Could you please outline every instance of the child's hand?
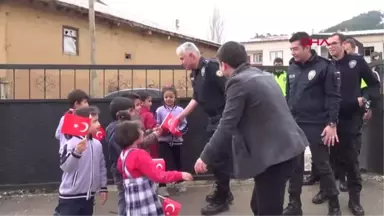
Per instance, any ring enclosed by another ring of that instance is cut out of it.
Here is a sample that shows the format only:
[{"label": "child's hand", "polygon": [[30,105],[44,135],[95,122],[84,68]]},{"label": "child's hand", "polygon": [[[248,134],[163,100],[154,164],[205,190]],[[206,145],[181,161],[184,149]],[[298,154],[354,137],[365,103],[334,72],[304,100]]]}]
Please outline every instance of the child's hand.
[{"label": "child's hand", "polygon": [[189,181],[193,180],[193,176],[189,173],[187,172],[183,172],[181,173],[182,175],[182,179],[186,181]]},{"label": "child's hand", "polygon": [[108,193],[106,192],[100,192],[100,204],[103,205],[105,204],[108,198]]},{"label": "child's hand", "polygon": [[82,140],[76,145],[75,152],[80,154],[85,151],[85,150],[87,146],[87,139],[85,138]]},{"label": "child's hand", "polygon": [[161,136],[162,132],[163,134],[163,130],[159,127],[153,129],[153,133],[158,137]]}]

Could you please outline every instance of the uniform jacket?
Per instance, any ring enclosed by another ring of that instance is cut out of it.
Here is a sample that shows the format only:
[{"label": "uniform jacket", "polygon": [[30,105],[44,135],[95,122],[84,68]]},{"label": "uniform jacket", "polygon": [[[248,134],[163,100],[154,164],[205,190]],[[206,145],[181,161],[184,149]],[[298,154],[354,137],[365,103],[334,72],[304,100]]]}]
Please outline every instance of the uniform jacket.
[{"label": "uniform jacket", "polygon": [[225,88],[225,84],[227,79],[223,76],[218,76],[215,74],[219,73],[219,64],[217,61],[201,58],[197,69],[193,70],[190,76],[192,82],[193,92],[193,97],[203,109],[205,113],[207,113],[209,117],[215,117],[221,114],[224,108],[225,104],[225,94],[224,96]]},{"label": "uniform jacket", "polygon": [[107,191],[107,172],[102,144],[97,139],[88,139],[86,150],[81,154],[76,153],[75,149],[77,145],[84,137],[80,137],[74,136],[66,142],[63,148],[60,167],[63,171],[62,180],[59,189],[59,197],[63,199],[88,198],[94,196],[97,191]]},{"label": "uniform jacket", "polygon": [[288,160],[293,158],[304,152],[308,142],[303,132],[298,126],[292,116],[280,88],[271,74],[249,66],[249,64],[245,63],[236,69],[226,86],[226,102],[224,112],[217,129],[204,149],[200,156],[203,161],[209,165],[217,158],[216,152],[225,144],[224,140],[228,134],[232,134],[232,153],[233,151],[235,177],[242,179],[255,177],[271,166]]},{"label": "uniform jacket", "polygon": [[[175,105],[174,107],[169,107],[165,105],[158,107],[156,111],[156,116],[157,124],[160,126],[168,114],[169,112],[173,117],[178,116],[183,110],[183,108],[179,106]],[[165,132],[167,133],[163,135],[158,138],[159,143],[160,142],[166,142],[172,145],[181,145],[183,142],[183,137],[177,137],[168,132]],[[181,133],[184,134],[186,133],[188,128],[186,119],[184,117],[184,120],[180,123],[178,128]]]},{"label": "uniform jacket", "polygon": [[380,84],[377,78],[376,73],[375,75],[362,56],[353,55],[349,55],[345,53],[343,58],[334,62],[337,68],[341,74],[341,94],[342,98],[340,112],[340,119],[349,119],[356,114],[359,113],[360,107],[359,107],[357,98],[362,96],[361,89],[361,82],[363,79],[367,86],[364,92],[365,96],[367,100],[371,100],[371,106],[374,107],[376,106],[380,98]]},{"label": "uniform jacket", "polygon": [[319,56],[312,49],[312,55],[308,61],[303,64],[295,61],[291,58],[287,73],[288,77],[286,91],[288,104],[295,119],[300,124],[313,124],[324,125],[327,123],[337,123],[340,106],[341,97],[340,94],[340,74],[330,60]]},{"label": "uniform jacket", "polygon": [[[354,55],[349,55],[344,52],[344,56],[341,60],[334,61],[336,68],[341,72],[341,96],[342,98],[339,116],[340,116],[340,120],[338,124],[338,132],[357,134],[360,133],[361,115],[365,108],[359,106],[357,98],[362,96],[366,98],[366,100],[370,100],[370,107],[375,108],[378,104],[380,97],[380,83],[376,75],[368,65],[362,56]],[[367,85],[362,91],[361,86],[362,79]]]}]

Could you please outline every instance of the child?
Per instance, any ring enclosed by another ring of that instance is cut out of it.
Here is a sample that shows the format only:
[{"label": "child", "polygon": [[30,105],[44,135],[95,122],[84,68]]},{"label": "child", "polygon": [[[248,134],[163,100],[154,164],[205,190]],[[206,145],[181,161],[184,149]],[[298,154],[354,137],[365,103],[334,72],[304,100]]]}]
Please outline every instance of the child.
[{"label": "child", "polygon": [[156,192],[156,187],[154,182],[160,182],[165,183],[183,180],[192,180],[192,175],[186,172],[172,171],[164,171],[156,169],[156,165],[147,151],[138,148],[138,146],[143,140],[143,132],[139,123],[134,121],[122,121],[117,125],[115,138],[117,143],[123,148],[123,150],[119,157],[117,166],[119,171],[122,173],[124,181],[126,206],[127,215],[137,216],[138,215],[142,216],[147,215],[164,215],[163,209]]},{"label": "child", "polygon": [[91,123],[89,127],[89,133],[86,137],[72,136],[64,145],[61,158],[60,166],[63,171],[62,180],[59,189],[59,202],[57,207],[60,215],[66,215],[70,216],[75,215],[92,215],[96,192],[100,192],[101,198],[101,203],[104,204],[107,199],[107,171],[104,158],[103,148],[100,142],[92,137],[98,131],[100,124],[98,120],[99,116],[99,111],[97,107],[91,106],[76,109],[73,114],[84,117],[91,117]]},{"label": "child", "polygon": [[[111,102],[109,108],[111,116],[114,121],[110,123],[106,129],[106,137],[105,139],[107,143],[109,151],[109,159],[111,162],[111,171],[113,176],[114,182],[117,187],[118,193],[118,216],[125,216],[126,214],[125,198],[124,191],[122,175],[117,172],[117,161],[122,149],[115,141],[115,134],[116,126],[119,121],[131,120],[132,116],[137,116],[134,103],[132,100],[126,97],[115,97]],[[149,145],[157,142],[158,133],[150,133],[140,147],[145,148]]]},{"label": "child", "polygon": [[131,99],[133,102],[135,107],[135,111],[136,111],[138,115],[139,113],[141,108],[141,104],[142,104],[140,100],[140,96],[138,94],[134,93],[126,93],[121,96],[124,97]]},{"label": "child", "polygon": [[[77,109],[83,107],[88,107],[89,96],[83,91],[79,89],[76,89],[71,92],[70,92],[68,96],[68,100],[70,105],[70,110],[65,113],[65,114],[69,112],[70,112],[71,109]],[[63,145],[67,140],[64,135],[64,134],[61,133],[61,130],[63,122],[63,117],[61,117],[60,121],[55,133],[55,138],[59,140],[60,145],[59,149],[59,153],[61,154]]]},{"label": "child", "polygon": [[[161,135],[158,139],[159,143],[159,151],[160,157],[164,159],[166,163],[167,170],[181,170],[181,147],[183,142],[183,138],[172,135],[169,131]],[[175,104],[177,95],[176,89],[173,87],[165,87],[162,91],[164,101],[164,105],[159,107],[156,111],[157,124],[160,125],[164,120],[169,112],[174,117],[178,116],[183,110],[183,108]],[[179,130],[183,135],[187,130],[187,123],[185,119],[180,123]],[[159,193],[165,196],[169,196],[169,194],[165,184],[160,184]],[[179,192],[183,192],[187,190],[185,186],[182,182],[175,185]]]},{"label": "child", "polygon": [[[73,109],[77,109],[83,107],[89,107],[88,103],[89,97],[84,91],[79,89],[76,89],[69,93],[67,98],[69,102],[70,106],[70,108],[65,114],[72,112]],[[57,128],[55,134],[55,138],[60,141],[59,142],[59,155],[61,155],[63,148],[64,145],[67,140],[67,139],[64,134],[61,133],[61,130],[63,122],[64,117],[62,116],[59,122],[59,124]],[[58,215],[58,207],[56,207],[54,215]]]},{"label": "child", "polygon": [[[152,97],[146,92],[143,91],[138,93],[141,103],[141,107],[139,111],[139,114],[141,118],[141,122],[143,123],[145,130],[150,130],[156,127],[156,120],[153,114],[150,110],[152,105]],[[157,142],[149,146],[149,152],[152,158],[158,158],[158,147]]]}]

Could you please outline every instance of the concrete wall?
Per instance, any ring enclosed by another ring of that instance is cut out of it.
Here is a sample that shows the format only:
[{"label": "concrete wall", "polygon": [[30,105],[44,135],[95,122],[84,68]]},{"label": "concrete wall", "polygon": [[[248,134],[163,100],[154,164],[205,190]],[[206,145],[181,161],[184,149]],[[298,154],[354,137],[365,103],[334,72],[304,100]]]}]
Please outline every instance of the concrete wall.
[{"label": "concrete wall", "polygon": [[[46,6],[28,3],[7,1],[0,4],[0,64],[90,64],[90,37],[88,29],[88,16],[64,9],[59,10]],[[113,26],[104,21],[97,20],[96,25],[96,60],[97,64],[118,64],[135,65],[139,64],[158,65],[177,65],[181,63],[175,53],[176,48],[182,41],[180,39],[154,33],[150,35],[136,28],[122,25]],[[44,72],[40,70],[35,70],[30,73],[26,71],[0,71],[0,79],[9,81],[7,97],[24,98],[41,98],[44,94],[41,84]],[[46,71],[46,80],[49,80],[45,97],[50,98],[66,97],[67,92],[75,88],[82,88],[88,91],[89,87],[89,71],[62,71],[61,78],[58,71]],[[148,71],[146,80],[144,71],[120,71],[122,81],[126,88],[135,87],[145,87],[145,83],[155,88],[162,84],[171,83],[175,80],[185,80],[185,71],[175,71],[174,79],[171,71],[162,71],[160,76],[158,71]],[[78,29],[78,45],[79,55],[73,56],[63,54],[63,25]],[[117,71],[98,71],[99,96],[113,88],[110,83],[116,83]],[[216,48],[197,43],[205,57],[214,57]],[[126,59],[124,54],[131,54],[132,59]],[[15,84],[15,92],[12,91]]]}]

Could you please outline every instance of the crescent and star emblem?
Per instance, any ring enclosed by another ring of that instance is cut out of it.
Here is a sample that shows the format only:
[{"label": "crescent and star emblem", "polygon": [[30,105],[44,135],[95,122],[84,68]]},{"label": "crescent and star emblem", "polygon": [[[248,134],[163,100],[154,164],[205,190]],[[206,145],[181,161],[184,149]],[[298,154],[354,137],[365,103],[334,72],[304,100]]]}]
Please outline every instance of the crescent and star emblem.
[{"label": "crescent and star emblem", "polygon": [[[165,207],[166,215],[171,215],[169,214],[175,212],[175,208],[174,204],[167,204]],[[172,209],[173,210],[169,212],[167,211],[168,207]]]},{"label": "crescent and star emblem", "polygon": [[156,169],[163,169],[163,165],[160,163],[159,162],[156,166]]},{"label": "crescent and star emblem", "polygon": [[103,132],[99,131],[96,133],[96,137],[102,137],[102,133]]},{"label": "crescent and star emblem", "polygon": [[[80,123],[80,124],[84,126],[84,129],[79,131],[82,133],[84,133],[88,131],[89,127],[89,125],[87,123],[84,122]],[[77,128],[75,129],[79,128],[79,124],[74,124],[74,128]]]}]

